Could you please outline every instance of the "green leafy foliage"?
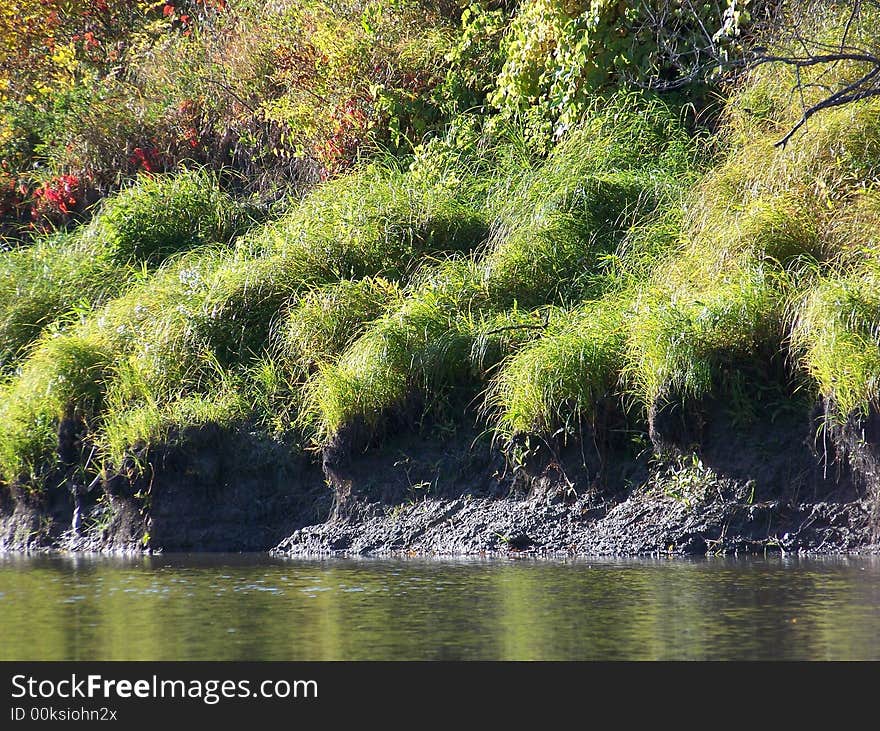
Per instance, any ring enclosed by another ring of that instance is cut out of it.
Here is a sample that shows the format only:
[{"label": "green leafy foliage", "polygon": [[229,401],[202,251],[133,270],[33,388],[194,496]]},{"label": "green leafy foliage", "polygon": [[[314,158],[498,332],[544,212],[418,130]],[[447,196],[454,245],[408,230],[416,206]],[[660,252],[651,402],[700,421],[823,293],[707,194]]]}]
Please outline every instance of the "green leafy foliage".
[{"label": "green leafy foliage", "polygon": [[537,108],[541,117],[554,125],[555,136],[559,137],[574,126],[595,93],[624,82],[633,81],[656,86],[673,83],[681,77],[694,77],[691,91],[698,94],[712,76],[703,67],[710,56],[709,47],[721,58],[736,52],[738,35],[749,20],[748,3],[707,2],[694,3],[678,0],[646,0],[630,3],[613,0],[527,0],[522,3],[504,44],[504,64],[492,99],[497,106],[514,114]]}]

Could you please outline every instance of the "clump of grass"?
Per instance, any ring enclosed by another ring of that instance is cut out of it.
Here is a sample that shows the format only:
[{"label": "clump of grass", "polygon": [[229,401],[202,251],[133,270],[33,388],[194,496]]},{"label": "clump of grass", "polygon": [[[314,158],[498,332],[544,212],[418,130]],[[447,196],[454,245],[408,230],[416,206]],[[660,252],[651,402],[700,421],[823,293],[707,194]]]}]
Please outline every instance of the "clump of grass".
[{"label": "clump of grass", "polygon": [[100,410],[113,364],[113,350],[111,344],[95,328],[78,332],[44,337],[40,340],[17,378],[5,385],[0,400],[0,417],[5,425],[0,435],[0,474],[7,484],[16,482],[34,489],[40,489],[46,476],[58,465],[59,424],[66,419],[80,425],[90,425]]},{"label": "clump of grass", "polygon": [[[817,64],[800,68],[779,64],[760,65],[743,79],[725,106],[725,124],[719,141],[724,154],[707,185],[710,199],[740,205],[754,197],[807,192],[818,202],[820,210],[847,199],[854,189],[877,178],[880,173],[880,138],[877,121],[880,116],[880,100],[870,98],[823,111],[809,120],[783,148],[774,146],[800,121],[805,108],[820,101],[833,90],[842,88],[869,70],[857,63],[843,61],[832,64]],[[839,33],[846,23],[846,18],[835,17],[845,10],[841,5],[813,3],[815,23],[805,18],[807,45],[796,39],[770,40],[780,55],[803,54],[808,46],[823,52],[820,43],[840,44]],[[850,28],[852,42],[865,42],[867,48],[876,45],[876,37],[856,38],[859,33],[876,36],[877,10],[864,6],[861,21]],[[794,48],[786,48],[784,43],[792,43]]]},{"label": "clump of grass", "polygon": [[302,389],[309,376],[315,373],[320,365],[332,363],[338,355],[362,334],[369,323],[386,311],[400,305],[402,298],[400,286],[380,277],[370,277],[360,280],[346,280],[313,288],[299,298],[294,298],[281,317],[268,351],[247,372],[249,398],[253,404],[255,415],[269,432],[276,435],[282,435],[299,429],[299,410],[302,403]]},{"label": "clump of grass", "polygon": [[[384,418],[394,413],[418,417],[431,410],[456,401],[456,394],[469,401],[486,375],[502,357],[544,327],[540,313],[513,309],[499,313],[467,306],[481,301],[485,295],[471,263],[460,262],[440,269],[446,276],[429,278],[397,308],[380,317],[334,362],[319,364],[318,371],[306,386],[303,414],[304,423],[320,442],[327,441],[347,424],[358,422],[375,431]],[[407,414],[409,404],[414,397],[421,402],[418,414]]]},{"label": "clump of grass", "polygon": [[[306,426],[315,431],[320,441],[327,441],[346,424],[359,419],[373,429],[390,408],[401,409],[418,381],[426,377],[425,369],[429,367],[436,379],[437,356],[442,351],[449,355],[450,348],[463,349],[463,343],[457,321],[460,299],[464,291],[441,279],[429,282],[397,307],[374,322],[360,338],[344,351],[336,362],[318,364],[318,371],[306,386],[303,419]],[[447,271],[458,273],[458,266],[447,266]]]},{"label": "clump of grass", "polygon": [[596,268],[581,273],[579,282],[575,283],[573,290],[583,292],[624,293],[642,286],[651,278],[660,263],[671,258],[682,251],[684,247],[682,219],[684,213],[680,203],[672,203],[667,207],[663,208],[653,215],[638,221],[623,234],[612,252],[599,255]]},{"label": "clump of grass", "polygon": [[85,310],[109,297],[120,289],[131,274],[122,267],[95,256],[93,252],[82,246],[77,234],[60,234],[39,240],[31,246],[0,253],[0,370],[8,370],[17,363],[27,348],[48,326],[76,310]]},{"label": "clump of grass", "polygon": [[686,203],[681,234],[682,244],[675,255],[659,266],[652,278],[681,286],[700,287],[736,271],[755,266],[792,270],[824,262],[834,256],[824,236],[825,223],[817,212],[814,198],[793,193],[759,196],[735,203],[725,199],[716,201],[706,194],[712,187],[703,185]]},{"label": "clump of grass", "polygon": [[221,191],[216,176],[204,170],[185,170],[176,174],[140,176],[133,185],[106,199],[101,209],[84,232],[84,237],[96,240],[96,247],[109,259],[121,264],[140,262],[156,264],[172,254],[203,245],[227,241],[246,222],[242,220],[243,211],[228,194]]},{"label": "clump of grass", "polygon": [[304,283],[321,283],[379,275],[391,279],[402,279],[413,273],[421,256],[448,251],[468,251],[482,241],[487,232],[487,221],[481,202],[472,198],[474,181],[466,178],[451,185],[441,181],[426,187],[396,165],[381,166],[373,164],[351,174],[325,183],[292,208],[289,213],[251,237],[251,248],[258,256],[275,256]]},{"label": "clump of grass", "polygon": [[627,330],[626,309],[628,304],[625,297],[615,296],[586,303],[571,311],[559,314],[546,333],[529,343],[504,362],[488,390],[486,408],[497,432],[509,439],[519,434],[549,434],[557,428],[571,426],[594,417],[596,406],[601,400],[615,395],[625,348]]},{"label": "clump of grass", "polygon": [[880,402],[880,287],[880,265],[875,254],[854,271],[842,272],[820,280],[811,290],[805,293],[795,308],[791,338],[792,349],[799,357],[802,367],[817,383],[821,394],[829,404],[831,414],[844,419],[852,413],[865,413]]},{"label": "clump of grass", "polygon": [[645,290],[635,299],[628,332],[625,376],[632,391],[645,406],[650,407],[659,399],[672,396],[698,398],[706,395],[712,388],[719,369],[727,365],[735,365],[738,360],[758,357],[766,346],[781,342],[783,298],[780,279],[774,272],[756,268],[735,272],[707,286],[674,290],[663,288]]},{"label": "clump of grass", "polygon": [[158,265],[168,256],[193,248],[215,243],[224,243],[250,223],[244,208],[219,189],[215,176],[203,171],[185,171],[176,175],[143,176],[132,186],[105,200],[101,209],[89,225],[76,231],[39,239],[32,246],[0,254],[0,367],[7,368],[16,362],[24,350],[48,325],[61,320],[75,311],[80,315],[121,293],[149,266]]},{"label": "clump of grass", "polygon": [[797,259],[807,258],[818,261],[825,258],[813,201],[800,199],[792,194],[782,194],[771,197],[759,197],[748,202],[741,210],[734,213],[724,222],[719,221],[714,235],[702,245],[710,251],[722,252],[728,260],[738,257],[745,257],[752,262],[764,260],[784,266],[791,264]]},{"label": "clump of grass", "polygon": [[844,205],[836,207],[829,216],[822,231],[822,237],[829,254],[828,258],[837,268],[859,268],[867,259],[872,259],[880,244],[880,186],[871,186],[859,191]]},{"label": "clump of grass", "polygon": [[563,297],[584,296],[572,285],[591,281],[579,275],[595,271],[603,256],[611,252],[630,226],[656,212],[673,186],[659,177],[624,172],[591,175],[567,184],[563,189],[550,193],[502,239],[497,241],[484,258],[482,265],[491,297],[500,303],[534,306]]},{"label": "clump of grass", "polygon": [[313,289],[298,300],[289,308],[284,323],[279,330],[278,348],[282,357],[292,370],[305,374],[313,370],[319,362],[328,361],[360,335],[366,323],[376,318],[386,310],[400,304],[402,296],[399,286],[381,277],[367,277],[360,280],[344,280]]},{"label": "clump of grass", "polygon": [[613,99],[604,110],[598,110],[553,150],[546,162],[527,174],[513,189],[496,194],[492,204],[498,211],[482,268],[496,298],[531,306],[560,297],[598,296],[596,292],[578,291],[577,284],[596,283],[582,274],[594,271],[607,254],[612,253],[633,226],[643,224],[672,207],[692,175],[697,148],[670,106],[637,95],[625,94]]}]

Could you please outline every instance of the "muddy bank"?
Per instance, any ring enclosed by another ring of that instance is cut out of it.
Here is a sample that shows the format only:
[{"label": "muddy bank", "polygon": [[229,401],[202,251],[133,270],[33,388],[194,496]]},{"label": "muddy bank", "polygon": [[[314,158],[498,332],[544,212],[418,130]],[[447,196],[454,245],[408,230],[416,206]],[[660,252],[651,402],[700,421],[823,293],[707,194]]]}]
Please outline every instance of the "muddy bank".
[{"label": "muddy bank", "polygon": [[395,450],[348,455],[327,469],[328,479],[336,488],[336,500],[331,520],[296,531],[275,549],[284,555],[345,554],[431,554],[640,555],[666,553],[688,555],[779,552],[832,553],[876,550],[873,528],[874,497],[839,454],[817,455],[810,446],[808,428],[757,429],[733,442],[725,425],[718,423],[703,435],[698,454],[670,450],[675,442],[667,431],[665,457],[638,457],[613,449],[601,456],[592,439],[590,451],[579,444],[565,447],[544,444],[532,463],[513,470],[500,455],[461,438],[445,441],[404,437],[396,439]]},{"label": "muddy bank", "polygon": [[0,492],[0,551],[70,550],[133,553],[148,551],[271,551],[279,555],[414,554],[446,556],[475,554],[606,555],[757,553],[772,551],[815,553],[876,551],[880,429],[878,416],[817,430],[823,410],[793,411],[743,427],[731,418],[723,401],[676,406],[652,414],[649,442],[622,423],[607,424],[596,434],[585,427],[578,438],[552,442],[532,438],[514,446],[516,462],[483,435],[462,428],[455,432],[398,430],[372,446],[352,429],[319,455],[303,453],[244,430],[226,431],[209,425],[192,430],[91,486],[66,485],[38,496],[15,490]]},{"label": "muddy bank", "polygon": [[332,501],[318,466],[306,455],[245,430],[226,431],[209,424],[175,436],[173,443],[154,448],[124,466],[119,472],[89,486],[76,485],[70,479],[60,488],[36,496],[17,490],[0,494],[0,551],[28,551],[51,550],[120,553],[209,551],[222,552],[266,551],[298,528],[325,518]]}]

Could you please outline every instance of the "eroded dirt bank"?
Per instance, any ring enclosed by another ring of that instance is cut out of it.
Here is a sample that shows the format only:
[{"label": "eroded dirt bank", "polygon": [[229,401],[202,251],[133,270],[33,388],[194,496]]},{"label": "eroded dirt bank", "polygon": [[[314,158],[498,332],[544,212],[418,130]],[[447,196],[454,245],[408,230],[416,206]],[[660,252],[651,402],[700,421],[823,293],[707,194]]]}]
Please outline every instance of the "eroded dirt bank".
[{"label": "eroded dirt bank", "polygon": [[626,429],[608,429],[603,440],[588,432],[567,445],[533,441],[519,450],[522,458],[515,468],[488,440],[470,432],[391,435],[369,450],[354,434],[344,434],[319,457],[288,451],[242,432],[228,433],[208,426],[190,432],[174,446],[152,451],[147,471],[116,475],[90,490],[55,489],[48,500],[17,491],[0,496],[0,550],[173,551],[265,551],[298,556],[356,553],[449,555],[518,553],[604,555],[739,553],[772,551],[829,553],[878,550],[875,536],[880,419],[874,416],[821,432],[816,430],[817,409],[813,414],[793,413],[744,430],[728,421],[721,405],[709,402],[660,414],[652,418],[651,448],[636,450]]},{"label": "eroded dirt bank", "polygon": [[96,551],[118,553],[212,551],[267,551],[295,529],[324,518],[331,502],[318,466],[307,457],[242,431],[228,432],[210,425],[186,431],[173,445],[154,449],[145,458],[146,466],[126,465],[127,471],[95,485],[77,488],[71,481],[39,498],[20,491],[0,495],[0,550],[15,551],[41,550]]}]

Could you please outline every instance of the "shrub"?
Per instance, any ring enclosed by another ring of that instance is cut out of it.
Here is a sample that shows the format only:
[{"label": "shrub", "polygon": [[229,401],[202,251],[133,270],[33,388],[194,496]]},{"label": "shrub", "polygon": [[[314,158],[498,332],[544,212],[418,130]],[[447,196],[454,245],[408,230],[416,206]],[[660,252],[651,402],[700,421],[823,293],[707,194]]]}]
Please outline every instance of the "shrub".
[{"label": "shrub", "polygon": [[[647,0],[635,3],[622,3],[612,0],[566,2],[562,0],[528,0],[521,3],[503,48],[505,59],[493,100],[501,109],[515,112],[538,106],[543,116],[555,124],[557,137],[572,128],[592,101],[591,96],[613,84],[624,85],[628,82],[661,85],[703,70],[705,49],[712,43],[723,56],[738,53],[737,38],[742,27],[748,24],[748,11],[728,13],[728,2],[671,3],[666,0]],[[705,73],[701,79],[697,73],[696,81],[709,82],[711,74]],[[705,90],[695,83],[697,93]]]}]

